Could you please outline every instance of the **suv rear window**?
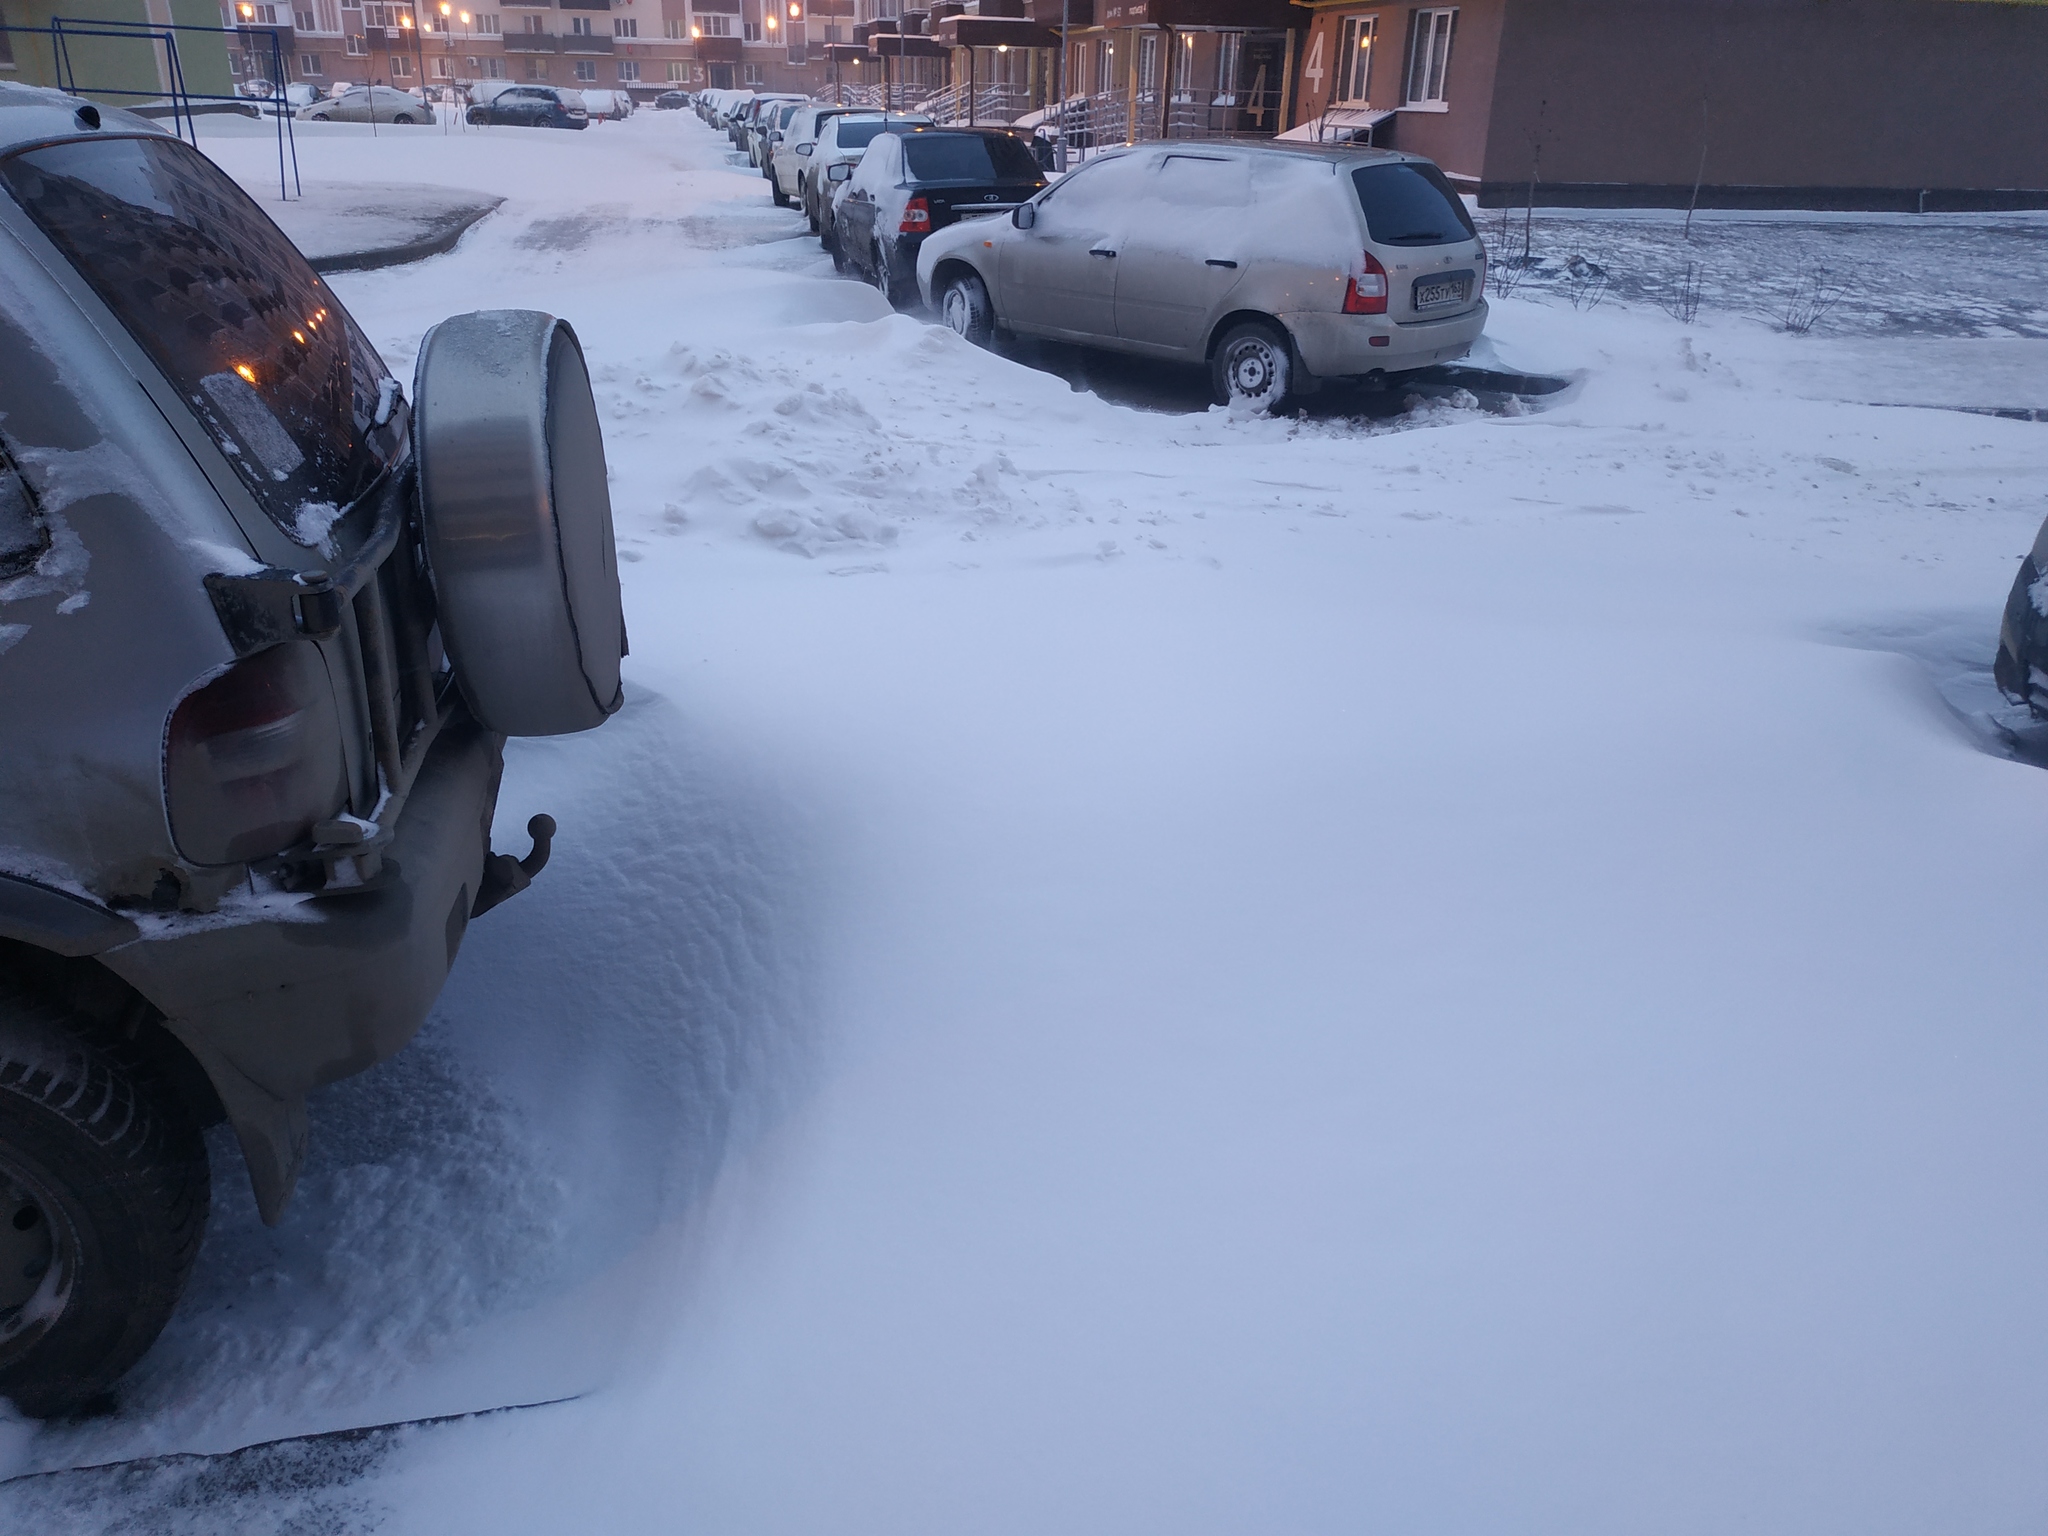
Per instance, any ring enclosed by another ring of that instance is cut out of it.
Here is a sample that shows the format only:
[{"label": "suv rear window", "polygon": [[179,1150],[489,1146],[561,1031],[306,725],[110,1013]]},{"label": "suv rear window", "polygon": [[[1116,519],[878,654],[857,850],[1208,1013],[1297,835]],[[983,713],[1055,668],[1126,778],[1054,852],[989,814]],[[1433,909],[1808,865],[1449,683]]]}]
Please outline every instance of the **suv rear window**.
[{"label": "suv rear window", "polygon": [[107,138],[35,148],[0,161],[0,181],[92,286],[215,436],[260,506],[285,532],[301,538],[301,512],[320,530],[368,489],[395,456],[398,444],[372,445],[372,422],[388,372],[319,277],[244,192],[195,150],[173,138]]},{"label": "suv rear window", "polygon": [[1351,176],[1374,243],[1393,246],[1425,246],[1449,244],[1476,238],[1476,230],[1463,203],[1436,165],[1416,162],[1399,162],[1358,168]]},{"label": "suv rear window", "polygon": [[905,137],[905,151],[911,176],[918,182],[1036,182],[1041,180],[1040,169],[1027,147],[1008,136],[930,133]]}]

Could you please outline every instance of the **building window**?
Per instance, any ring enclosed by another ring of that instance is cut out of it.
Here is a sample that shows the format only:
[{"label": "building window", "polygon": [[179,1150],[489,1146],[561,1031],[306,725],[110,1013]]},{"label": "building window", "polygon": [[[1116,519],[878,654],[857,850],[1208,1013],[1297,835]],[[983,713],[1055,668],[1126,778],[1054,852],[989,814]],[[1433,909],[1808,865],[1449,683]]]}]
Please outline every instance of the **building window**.
[{"label": "building window", "polygon": [[545,17],[530,14],[523,18],[524,30],[527,34],[543,34]]},{"label": "building window", "polygon": [[1096,92],[1106,94],[1115,90],[1115,44],[1113,40],[1103,39],[1096,44],[1097,65]]},{"label": "building window", "polygon": [[477,35],[496,36],[501,34],[501,18],[495,13],[475,13],[474,18],[474,30]]},{"label": "building window", "polygon": [[640,81],[640,65],[637,61],[623,60],[617,63],[617,71],[618,79],[623,83],[632,83]]},{"label": "building window", "polygon": [[743,41],[747,43],[759,43],[762,39],[762,30],[760,22],[756,20],[747,20],[742,22],[743,34]]},{"label": "building window", "polygon": [[538,58],[530,58],[527,62],[527,76],[528,80],[545,81],[548,77],[548,65],[546,60]]},{"label": "building window", "polygon": [[666,64],[666,80],[670,83],[686,83],[689,78],[687,65],[681,62],[671,61]]},{"label": "building window", "polygon": [[1348,17],[1342,24],[1332,95],[1333,102],[1362,106],[1369,104],[1371,57],[1376,36],[1377,16]]},{"label": "building window", "polygon": [[316,30],[316,19],[314,13],[311,9],[294,9],[293,14],[295,30],[309,32]]},{"label": "building window", "polygon": [[345,53],[350,57],[367,57],[368,51],[365,39],[362,34],[351,34],[346,38]]},{"label": "building window", "polygon": [[1237,92],[1242,54],[1243,33],[1225,32],[1218,35],[1216,94],[1212,104],[1218,106],[1236,106],[1238,101]]},{"label": "building window", "polygon": [[[483,59],[482,77],[492,79],[504,79],[504,60],[500,57],[491,56]],[[477,73],[472,60],[472,74]]]},{"label": "building window", "polygon": [[571,35],[578,36],[592,36],[592,26],[590,18],[583,16],[571,17]]},{"label": "building window", "polygon": [[596,67],[594,62],[589,60],[577,60],[574,65],[574,76],[578,82],[593,83],[596,77]]},{"label": "building window", "polygon": [[302,53],[299,57],[299,68],[302,76],[320,76],[324,73],[322,56],[317,53]]},{"label": "building window", "polygon": [[1420,10],[1413,13],[1406,93],[1406,104],[1446,105],[1446,81],[1457,10],[1453,8]]},{"label": "building window", "polygon": [[689,36],[687,25],[684,21],[672,19],[664,22],[664,36],[670,40],[683,40]]},{"label": "building window", "polygon": [[696,15],[694,23],[697,34],[707,37],[729,37],[733,35],[732,29],[733,17],[727,13],[700,13]]},{"label": "building window", "polygon": [[758,86],[764,83],[763,65],[757,64],[744,64],[743,69],[743,84],[747,86]]},{"label": "building window", "polygon": [[1159,56],[1160,34],[1152,30],[1139,33],[1138,56],[1138,89],[1140,101],[1155,101],[1159,83]]},{"label": "building window", "polygon": [[614,18],[614,36],[624,38],[637,38],[637,19],[629,18]]},{"label": "building window", "polygon": [[438,80],[450,80],[454,79],[453,63],[452,59],[444,56],[435,58],[432,62],[432,75]]},{"label": "building window", "polygon": [[411,78],[413,61],[406,55],[394,53],[389,60],[390,72],[394,80]]}]

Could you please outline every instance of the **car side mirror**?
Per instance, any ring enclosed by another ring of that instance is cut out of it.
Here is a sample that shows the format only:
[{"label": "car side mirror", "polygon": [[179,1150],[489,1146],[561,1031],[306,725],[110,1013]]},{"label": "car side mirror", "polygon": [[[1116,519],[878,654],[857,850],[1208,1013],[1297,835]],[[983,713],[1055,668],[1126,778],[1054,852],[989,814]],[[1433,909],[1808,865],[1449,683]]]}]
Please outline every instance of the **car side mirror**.
[{"label": "car side mirror", "polygon": [[1012,211],[1012,222],[1015,227],[1025,230],[1034,228],[1036,220],[1036,203],[1026,202]]},{"label": "car side mirror", "polygon": [[830,165],[827,170],[828,180],[834,182],[845,182],[851,178],[853,167],[849,164],[843,162]]},{"label": "car side mirror", "polygon": [[809,156],[814,152],[815,144],[807,142],[796,146],[795,153],[801,156]]}]

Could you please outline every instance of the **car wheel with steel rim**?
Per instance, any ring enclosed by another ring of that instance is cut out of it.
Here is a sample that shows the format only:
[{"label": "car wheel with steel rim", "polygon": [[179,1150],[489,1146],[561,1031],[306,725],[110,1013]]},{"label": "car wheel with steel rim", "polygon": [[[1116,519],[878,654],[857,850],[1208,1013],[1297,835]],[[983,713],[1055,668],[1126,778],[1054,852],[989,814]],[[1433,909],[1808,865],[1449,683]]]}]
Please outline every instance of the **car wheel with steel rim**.
[{"label": "car wheel with steel rim", "polygon": [[987,347],[992,343],[994,330],[992,305],[985,284],[978,274],[968,273],[951,279],[944,288],[940,304],[941,319],[947,328],[976,346]]},{"label": "car wheel with steel rim", "polygon": [[77,1411],[105,1392],[152,1344],[171,1315],[199,1249],[211,1200],[206,1153],[195,1121],[147,1055],[128,1040],[0,976],[0,1394],[29,1416],[48,1417]]},{"label": "car wheel with steel rim", "polygon": [[1219,342],[1212,357],[1212,383],[1217,402],[1263,414],[1281,408],[1293,384],[1294,365],[1290,345],[1277,327],[1265,322],[1248,322],[1232,327]]}]

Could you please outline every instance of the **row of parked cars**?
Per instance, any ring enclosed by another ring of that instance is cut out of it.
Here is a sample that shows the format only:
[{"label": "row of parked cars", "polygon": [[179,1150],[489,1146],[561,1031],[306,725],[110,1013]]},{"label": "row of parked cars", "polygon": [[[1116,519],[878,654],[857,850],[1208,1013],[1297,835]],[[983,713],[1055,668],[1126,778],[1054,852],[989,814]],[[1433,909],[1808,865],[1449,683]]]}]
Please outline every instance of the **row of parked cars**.
[{"label": "row of parked cars", "polygon": [[[437,94],[441,109],[461,112],[469,124],[585,129],[592,120],[621,119],[632,114],[635,106],[627,92],[607,89],[577,90],[527,82],[481,81],[469,85],[442,87]],[[408,125],[437,123],[436,104],[421,93],[382,85],[338,84],[329,95],[312,93],[310,87],[294,84],[285,98],[295,117],[304,120]]]},{"label": "row of parked cars", "polygon": [[1353,145],[1229,139],[1174,141],[1107,151],[1060,177],[1041,165],[1032,141],[1011,130],[940,126],[921,116],[818,104],[799,97],[705,92],[696,107],[762,170],[777,206],[800,206],[839,270],[872,281],[898,308],[923,303],[963,338],[987,346],[1001,334],[1040,337],[1208,368],[1217,400],[1272,411],[1335,380],[1384,381],[1465,356],[1484,330],[1486,250],[1465,204],[1435,164],[1420,156]]}]

